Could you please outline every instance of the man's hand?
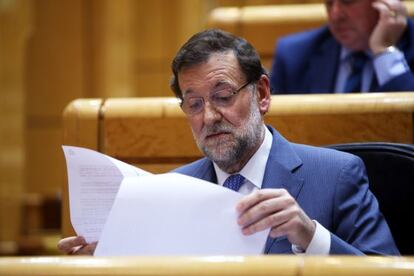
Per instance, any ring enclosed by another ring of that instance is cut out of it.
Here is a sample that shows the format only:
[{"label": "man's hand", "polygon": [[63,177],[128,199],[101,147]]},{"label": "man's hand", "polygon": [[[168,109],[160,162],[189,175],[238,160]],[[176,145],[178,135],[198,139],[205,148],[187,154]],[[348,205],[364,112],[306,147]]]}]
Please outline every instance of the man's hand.
[{"label": "man's hand", "polygon": [[379,13],[379,20],[372,33],[369,41],[370,47],[374,55],[378,54],[384,51],[388,46],[393,46],[397,43],[405,29],[407,25],[407,10],[404,4],[399,0],[378,0],[372,3],[372,5]]},{"label": "man's hand", "polygon": [[97,244],[96,242],[90,244],[86,243],[85,239],[83,237],[79,236],[71,236],[73,237],[68,237],[60,240],[57,246],[60,251],[66,254],[73,255],[93,255],[94,252]]},{"label": "man's hand", "polygon": [[236,208],[240,215],[237,223],[242,227],[243,234],[248,235],[270,228],[271,228],[270,236],[274,238],[286,235],[291,243],[297,245],[306,250],[315,232],[316,226],[314,222],[310,219],[300,207],[292,196],[284,189],[263,189],[254,192],[246,196],[238,203]]}]

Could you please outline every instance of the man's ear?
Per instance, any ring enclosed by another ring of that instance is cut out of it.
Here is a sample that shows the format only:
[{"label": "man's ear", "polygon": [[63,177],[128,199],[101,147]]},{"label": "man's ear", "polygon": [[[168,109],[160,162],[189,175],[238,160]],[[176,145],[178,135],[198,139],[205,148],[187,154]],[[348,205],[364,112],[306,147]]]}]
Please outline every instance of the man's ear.
[{"label": "man's ear", "polygon": [[260,78],[257,83],[257,98],[260,112],[263,116],[269,110],[270,106],[271,99],[270,92],[270,82],[268,76],[267,76],[263,74]]}]

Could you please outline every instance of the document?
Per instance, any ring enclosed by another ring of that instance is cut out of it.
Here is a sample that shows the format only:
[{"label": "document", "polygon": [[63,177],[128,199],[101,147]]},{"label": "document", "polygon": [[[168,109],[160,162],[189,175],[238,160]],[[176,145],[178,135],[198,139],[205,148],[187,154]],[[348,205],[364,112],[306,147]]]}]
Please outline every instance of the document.
[{"label": "document", "polygon": [[126,177],[136,177],[150,174],[150,173],[95,151],[85,148],[70,146],[62,146],[65,156],[67,166],[70,213],[70,217],[72,225],[77,234],[84,237],[88,243],[94,242],[98,241],[103,228],[122,180]]},{"label": "document", "polygon": [[236,203],[241,199],[243,195],[210,182],[177,173],[171,173],[155,175],[90,149],[68,146],[63,146],[68,172],[70,215],[71,222],[77,234],[84,237],[88,243],[99,241],[94,256],[118,256],[141,255],[149,256],[184,255],[262,255],[269,230],[267,230],[248,236],[243,235],[237,221]]},{"label": "document", "polygon": [[250,236],[244,236],[237,222],[238,215],[235,209],[236,203],[242,198],[241,194],[206,181],[175,173],[165,174],[124,179],[118,193],[99,242],[95,251],[95,256],[166,255],[258,255],[263,253],[265,243],[269,230],[263,231]]}]

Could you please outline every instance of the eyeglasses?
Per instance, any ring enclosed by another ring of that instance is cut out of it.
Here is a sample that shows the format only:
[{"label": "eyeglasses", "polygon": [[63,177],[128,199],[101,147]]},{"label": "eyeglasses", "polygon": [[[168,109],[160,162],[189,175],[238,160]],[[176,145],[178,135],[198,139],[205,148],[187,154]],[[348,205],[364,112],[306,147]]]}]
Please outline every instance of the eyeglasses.
[{"label": "eyeglasses", "polygon": [[[248,86],[252,82],[247,82],[239,87],[240,88],[235,89],[231,87],[226,87],[214,92],[209,95],[208,100],[214,107],[219,107],[224,108],[229,107],[233,105],[236,99],[236,95],[243,89]],[[184,97],[181,103],[181,107],[184,112],[188,115],[192,116],[200,113],[204,110],[205,104],[204,97],[190,97],[186,98]]]}]

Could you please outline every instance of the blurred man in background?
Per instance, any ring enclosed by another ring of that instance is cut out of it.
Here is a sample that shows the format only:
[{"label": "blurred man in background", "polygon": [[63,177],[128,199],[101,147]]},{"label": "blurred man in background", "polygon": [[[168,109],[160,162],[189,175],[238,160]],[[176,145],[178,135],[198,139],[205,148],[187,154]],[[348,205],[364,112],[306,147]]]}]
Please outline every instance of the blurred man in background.
[{"label": "blurred man in background", "polygon": [[407,17],[407,11],[404,3],[398,0],[325,0],[328,19],[328,25],[314,30],[291,35],[280,39],[276,48],[271,73],[271,85],[272,93],[279,94],[336,93],[414,91],[414,76],[412,72],[414,65],[414,21]]}]

